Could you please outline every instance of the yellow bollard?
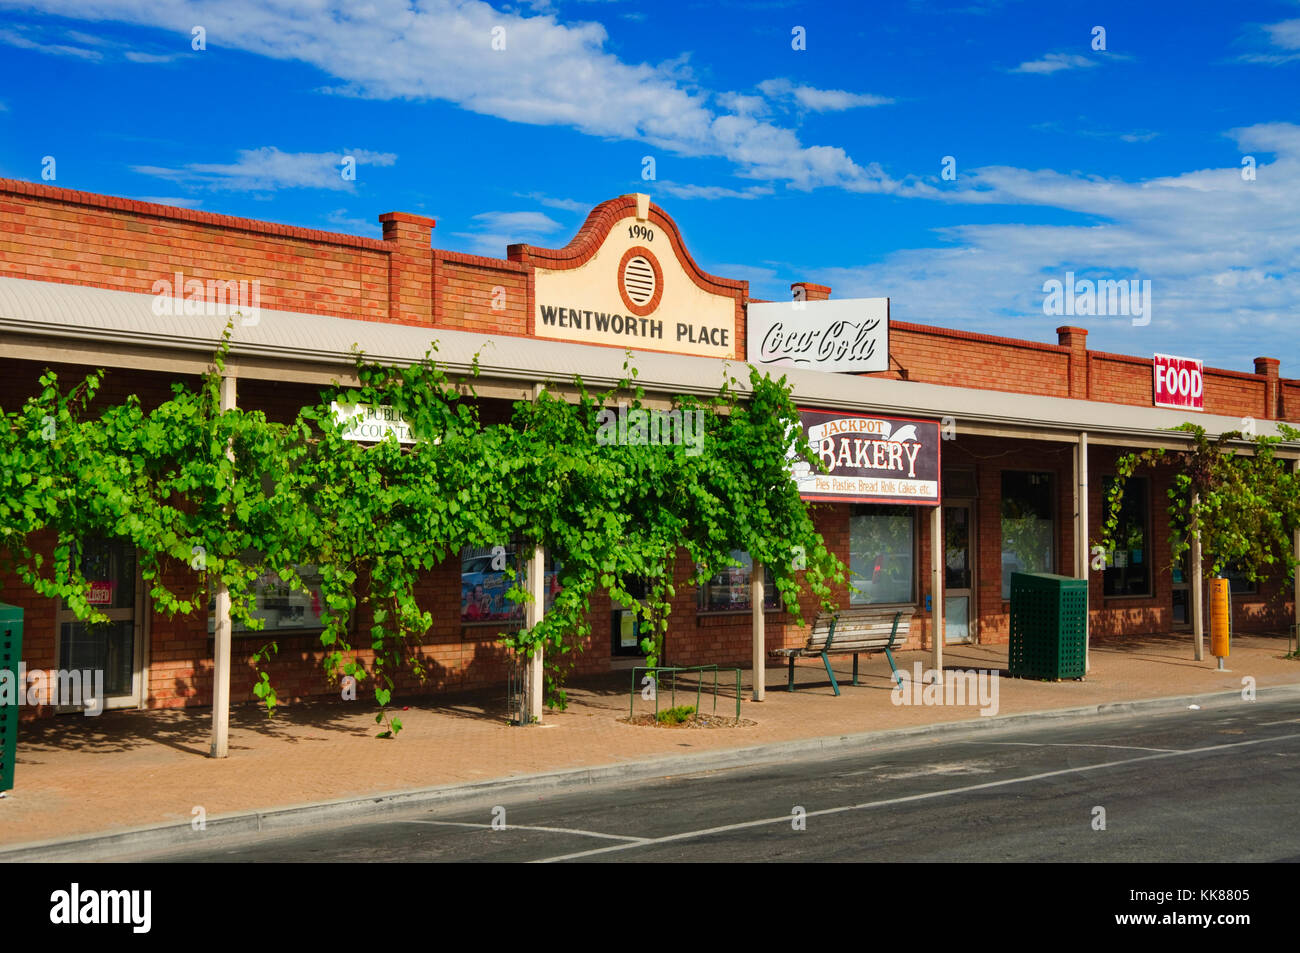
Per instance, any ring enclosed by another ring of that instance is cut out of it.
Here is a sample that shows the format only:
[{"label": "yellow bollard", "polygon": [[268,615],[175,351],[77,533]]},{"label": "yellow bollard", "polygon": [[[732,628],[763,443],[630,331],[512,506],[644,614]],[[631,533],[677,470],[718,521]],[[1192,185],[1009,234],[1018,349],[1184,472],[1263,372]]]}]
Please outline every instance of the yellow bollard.
[{"label": "yellow bollard", "polygon": [[1219,660],[1218,670],[1224,670],[1223,661],[1229,654],[1231,622],[1229,580],[1215,577],[1211,582],[1211,651]]}]

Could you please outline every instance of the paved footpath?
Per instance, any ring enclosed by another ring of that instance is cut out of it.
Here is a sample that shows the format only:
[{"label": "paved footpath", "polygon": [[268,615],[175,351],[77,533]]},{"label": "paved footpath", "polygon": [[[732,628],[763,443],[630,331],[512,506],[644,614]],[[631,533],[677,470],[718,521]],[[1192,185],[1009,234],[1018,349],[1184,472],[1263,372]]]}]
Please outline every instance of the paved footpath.
[{"label": "paved footpath", "polygon": [[[199,807],[209,820],[296,806],[584,768],[625,764],[696,754],[735,763],[748,757],[736,749],[974,720],[989,723],[977,706],[900,706],[893,704],[888,665],[882,656],[863,663],[859,687],[850,686],[851,658],[833,659],[843,695],[834,698],[819,660],[798,665],[798,693],[785,692],[785,668],[769,667],[767,702],[751,703],[747,672],[742,716],[756,723],[739,729],[667,729],[626,725],[630,673],[612,676],[571,688],[569,710],[547,714],[543,726],[518,729],[505,724],[503,697],[412,700],[398,739],[377,740],[373,704],[336,702],[294,705],[269,720],[261,709],[246,705],[232,711],[230,758],[219,761],[207,758],[209,710],[110,712],[96,718],[65,716],[21,725],[15,788],[0,803],[0,848],[159,825],[188,825]],[[1234,643],[1227,673],[1216,672],[1214,660],[1193,662],[1189,635],[1094,644],[1088,679],[1056,683],[1000,678],[997,716],[1003,716],[1217,692],[1241,692],[1245,675],[1263,692],[1272,686],[1300,686],[1300,662],[1285,659],[1286,639],[1244,636]],[[1006,670],[1006,646],[950,646],[945,653],[946,668]],[[928,664],[928,652],[901,652],[897,657],[901,669]],[[735,713],[733,696],[719,700],[719,713]]]}]

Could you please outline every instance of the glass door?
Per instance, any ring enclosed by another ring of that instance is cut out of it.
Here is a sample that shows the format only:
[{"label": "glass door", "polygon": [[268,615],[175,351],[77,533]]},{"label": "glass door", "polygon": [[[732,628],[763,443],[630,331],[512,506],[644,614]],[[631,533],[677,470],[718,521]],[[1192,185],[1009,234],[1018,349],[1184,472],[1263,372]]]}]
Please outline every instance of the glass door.
[{"label": "glass door", "polygon": [[[83,547],[82,572],[91,584],[90,603],[108,618],[108,622],[93,624],[82,622],[60,602],[56,615],[59,638],[59,668],[88,674],[89,681],[85,695],[94,695],[89,686],[103,681],[104,707],[132,707],[140,705],[142,681],[143,613],[136,610],[142,601],[141,582],[138,575],[134,548],[120,540],[87,540]],[[63,704],[61,710],[80,710],[77,706]]]},{"label": "glass door", "polygon": [[1179,561],[1173,565],[1171,586],[1172,602],[1172,611],[1171,624],[1173,629],[1190,629],[1192,625],[1189,576],[1190,572],[1189,568],[1190,562],[1189,554],[1186,550]]},{"label": "glass door", "polygon": [[968,643],[974,641],[976,625],[973,596],[975,589],[974,570],[973,501],[949,501],[943,508],[943,528],[945,544],[944,617],[945,642],[951,644]]}]

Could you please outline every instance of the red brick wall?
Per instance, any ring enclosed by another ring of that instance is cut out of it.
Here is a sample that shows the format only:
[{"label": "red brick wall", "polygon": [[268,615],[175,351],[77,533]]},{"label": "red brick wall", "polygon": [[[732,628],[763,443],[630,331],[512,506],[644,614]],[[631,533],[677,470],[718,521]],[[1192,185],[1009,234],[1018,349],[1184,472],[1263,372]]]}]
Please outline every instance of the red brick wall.
[{"label": "red brick wall", "polygon": [[388,281],[390,242],[279,225],[0,179],[0,275],[149,293],[157,279],[173,280],[173,273],[181,270],[184,278],[260,280],[260,307],[375,320],[389,318]]},{"label": "red brick wall", "polygon": [[1070,348],[892,321],[890,325],[891,371],[869,376],[886,376],[897,379],[994,390],[1033,393],[1048,396],[1069,397]]},{"label": "red brick wall", "polygon": [[440,326],[464,330],[523,335],[531,334],[533,321],[533,269],[514,262],[437,250],[433,255],[434,281],[438,292],[434,305],[435,322]]},{"label": "red brick wall", "polygon": [[[1149,358],[1090,351],[1089,356],[1089,395],[1091,399],[1152,407],[1154,401],[1152,364]],[[1263,375],[1204,367],[1204,400],[1206,412],[1220,415],[1273,419],[1276,413],[1269,407],[1267,378]]]},{"label": "red brick wall", "polygon": [[[511,245],[508,260],[431,249],[433,220],[400,212],[382,214],[383,241],[169,207],[0,178],[0,275],[151,293],[155,280],[171,280],[177,270],[186,278],[260,281],[260,307],[373,320],[385,320],[511,335],[527,335],[533,332],[533,268],[579,265],[593,254],[605,230],[636,201],[628,195],[598,205],[569,246],[556,250]],[[1075,396],[1144,407],[1153,403],[1150,358],[1087,352],[1084,333],[1061,333],[1056,345],[899,322],[891,322],[891,369],[883,376],[1049,396]],[[1267,374],[1206,369],[1206,411],[1218,414],[1272,418],[1280,402],[1288,416],[1300,417],[1300,381],[1280,379],[1270,358],[1255,362]],[[668,239],[682,264],[703,288],[735,298],[737,347],[744,350],[746,282],[709,275],[698,268],[686,248],[676,223],[655,205],[649,217]],[[830,296],[827,286],[808,285],[814,298]]]}]

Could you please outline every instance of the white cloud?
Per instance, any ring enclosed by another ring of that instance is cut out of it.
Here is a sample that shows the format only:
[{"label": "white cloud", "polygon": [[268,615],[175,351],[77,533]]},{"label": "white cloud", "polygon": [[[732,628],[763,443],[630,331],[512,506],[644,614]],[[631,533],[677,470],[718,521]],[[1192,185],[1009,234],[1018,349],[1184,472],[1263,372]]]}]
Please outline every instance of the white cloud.
[{"label": "white cloud", "polygon": [[329,213],[326,217],[328,223],[335,226],[349,229],[355,232],[373,234],[380,231],[379,223],[348,216],[348,209],[340,208]]},{"label": "white cloud", "polygon": [[36,51],[54,55],[68,56],[88,60],[98,60],[102,58],[102,54],[97,51],[58,43],[52,43],[35,40],[17,30],[0,29],[0,43],[18,48]]},{"label": "white cloud", "polygon": [[696,199],[713,200],[726,198],[741,199],[752,199],[770,195],[775,191],[768,186],[752,186],[742,190],[738,190],[716,185],[707,185],[679,184],[668,181],[655,182],[655,188],[676,198],[685,200]]},{"label": "white cloud", "polygon": [[1300,50],[1300,17],[1266,26],[1265,30],[1269,35],[1271,42],[1280,47],[1291,50]]},{"label": "white cloud", "polygon": [[[1300,377],[1300,344],[1294,334],[1300,290],[1300,193],[1292,184],[1300,178],[1300,125],[1269,123],[1230,131],[1241,153],[1254,155],[1258,163],[1256,180],[1243,180],[1240,167],[1196,170],[1138,182],[995,166],[963,173],[961,188],[936,195],[956,203],[1030,205],[1062,209],[1089,217],[1089,225],[982,224],[940,229],[940,246],[896,251],[873,265],[816,270],[842,296],[890,295],[895,318],[1054,342],[1054,327],[1067,323],[1090,328],[1090,347],[1138,355],[1161,350],[1201,357],[1208,365],[1250,370],[1259,353],[1282,358],[1285,375]],[[1049,278],[1063,279],[1067,269],[1081,277],[1150,279],[1154,298],[1152,324],[1137,328],[1125,317],[1044,316],[1042,283]]]},{"label": "white cloud", "polygon": [[135,51],[128,51],[124,55],[128,61],[140,64],[158,64],[170,62],[178,58],[179,54],[154,54]]},{"label": "white cloud", "polygon": [[155,166],[133,166],[134,171],[162,178],[185,186],[237,191],[268,191],[283,188],[319,188],[335,190],[351,190],[355,183],[340,175],[345,155],[354,158],[358,169],[364,166],[392,166],[397,158],[393,154],[354,150],[343,153],[285,153],[274,147],[263,147],[256,149],[240,150],[238,161],[226,164],[192,163],[179,168],[168,168]]},{"label": "white cloud", "polygon": [[483,228],[500,230],[511,229],[532,234],[546,234],[562,228],[560,224],[543,213],[532,211],[501,212],[495,211],[482,213],[473,216],[473,220],[482,224]]},{"label": "white cloud", "polygon": [[589,211],[596,203],[586,203],[570,199],[554,198],[540,192],[531,192],[529,193],[515,193],[515,197],[531,199],[546,207],[554,208],[560,210],[574,212],[582,212]]},{"label": "white cloud", "polygon": [[467,250],[473,253],[487,256],[504,257],[507,245],[519,243],[539,243],[563,228],[560,223],[543,213],[535,211],[490,211],[472,216],[473,230],[452,232],[452,236],[462,240]]},{"label": "white cloud", "polygon": [[744,115],[759,116],[764,116],[770,113],[767,101],[764,97],[731,92],[722,92],[715,94],[716,103],[725,111]]},{"label": "white cloud", "polygon": [[1048,74],[1062,70],[1078,68],[1089,68],[1098,64],[1098,58],[1074,54],[1050,53],[1037,60],[1024,62],[1009,71],[1015,73]]},{"label": "white cloud", "polygon": [[1251,31],[1256,41],[1260,40],[1285,52],[1253,52],[1241,55],[1239,59],[1245,62],[1279,65],[1300,60],[1300,17],[1267,25],[1252,27]]},{"label": "white cloud", "polygon": [[[186,37],[197,22],[224,45],[267,57],[309,63],[341,81],[333,91],[371,98],[449,101],[474,112],[520,123],[568,126],[592,136],[639,141],[678,155],[726,158],[746,177],[784,181],[799,189],[855,183],[861,191],[879,188],[880,175],[859,166],[838,146],[803,146],[795,132],[744,114],[710,109],[715,95],[692,82],[681,58],[658,66],[624,61],[607,49],[608,34],[600,23],[560,23],[554,15],[530,16],[498,10],[480,0],[429,0],[414,6],[406,0],[378,0],[355,6],[328,0],[298,7],[255,0],[0,0],[0,6],[34,7],[65,17],[126,22],[173,30]],[[505,50],[492,49],[493,27],[504,27]]]},{"label": "white cloud", "polygon": [[820,89],[806,85],[796,85],[787,79],[770,79],[759,83],[758,88],[770,99],[776,101],[792,101],[803,109],[816,112],[832,112],[861,107],[870,107],[895,103],[892,98],[872,94],[858,93],[833,89]]},{"label": "white cloud", "polygon": [[191,209],[198,209],[202,204],[202,200],[198,199],[164,196],[137,196],[137,200],[142,202]]}]

